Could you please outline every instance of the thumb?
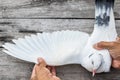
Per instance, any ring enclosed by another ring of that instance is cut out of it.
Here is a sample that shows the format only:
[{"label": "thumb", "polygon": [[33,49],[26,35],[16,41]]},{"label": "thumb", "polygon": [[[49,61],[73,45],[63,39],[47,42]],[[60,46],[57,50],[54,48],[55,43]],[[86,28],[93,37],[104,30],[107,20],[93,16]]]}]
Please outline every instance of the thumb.
[{"label": "thumb", "polygon": [[35,69],[35,73],[38,78],[41,72],[42,73],[44,71],[40,71],[45,69],[42,69],[46,67],[46,63],[42,58],[38,58],[38,63],[40,64],[36,64]]},{"label": "thumb", "polygon": [[113,46],[113,42],[108,42],[102,41],[98,43],[93,46],[94,48],[99,50],[104,49],[111,49]]},{"label": "thumb", "polygon": [[35,65],[32,72],[31,76],[31,80],[36,80],[33,78],[36,78],[35,69],[36,65]]},{"label": "thumb", "polygon": [[47,66],[45,61],[43,60],[45,59],[39,58],[38,59],[38,64],[39,68],[46,67]]}]

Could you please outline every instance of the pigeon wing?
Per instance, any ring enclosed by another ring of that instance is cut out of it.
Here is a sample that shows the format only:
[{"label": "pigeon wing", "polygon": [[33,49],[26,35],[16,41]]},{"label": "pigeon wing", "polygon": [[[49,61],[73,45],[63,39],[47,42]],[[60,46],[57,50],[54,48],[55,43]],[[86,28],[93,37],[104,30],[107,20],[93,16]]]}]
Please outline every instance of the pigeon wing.
[{"label": "pigeon wing", "polygon": [[88,34],[83,32],[77,31],[72,31],[66,30],[68,31],[58,31],[50,33],[37,33],[37,35],[25,36],[25,38],[20,38],[16,40],[13,40],[14,43],[6,43],[3,45],[4,49],[3,51],[8,54],[14,57],[27,61],[35,63],[37,63],[37,58],[39,57],[44,58],[48,65],[53,65],[57,66],[58,65],[62,65],[76,63],[80,63],[77,58],[80,54],[85,46],[88,40],[89,36]]}]

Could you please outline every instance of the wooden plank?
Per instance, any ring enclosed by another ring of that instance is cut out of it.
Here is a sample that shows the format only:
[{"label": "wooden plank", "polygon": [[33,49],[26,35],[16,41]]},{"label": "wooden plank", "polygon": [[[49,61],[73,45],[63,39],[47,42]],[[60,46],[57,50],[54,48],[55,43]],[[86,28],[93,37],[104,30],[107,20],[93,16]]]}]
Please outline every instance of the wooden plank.
[{"label": "wooden plank", "polygon": [[73,30],[81,30],[86,32],[91,33],[92,29],[91,27],[93,27],[94,21],[95,20],[90,19],[92,20],[80,19],[0,19],[0,28],[1,32],[13,32],[11,33],[17,32],[21,32],[21,33],[25,31],[28,31],[29,29],[30,33],[34,32],[32,33],[39,32],[44,32],[42,31],[46,32],[49,32],[59,30],[68,30],[66,29]]},{"label": "wooden plank", "polygon": [[[31,63],[26,62],[15,58],[8,55],[4,53],[0,50],[0,58],[1,56],[0,61],[0,80],[29,80],[33,66],[33,64]],[[68,65],[64,66],[56,67],[57,71],[57,76],[58,76],[63,80],[74,80],[72,79],[77,80],[119,80],[120,76],[119,73],[120,75],[120,70],[112,69],[111,72],[107,73],[96,74],[96,76],[94,77],[92,77],[92,73],[89,72],[83,68],[79,65]]]},{"label": "wooden plank", "polygon": [[[33,64],[31,63],[26,62],[15,58],[8,55],[4,53],[0,50],[0,58],[1,56],[0,61],[0,80],[29,80],[33,66]],[[92,73],[90,73],[84,69],[79,65],[68,65],[66,66],[56,67],[57,71],[57,76],[58,76],[63,80],[74,80],[72,79],[78,76],[80,77],[75,79],[75,80],[79,80],[77,79],[83,80],[90,80],[91,75],[90,74]],[[83,76],[89,76],[87,77],[83,77],[83,79],[81,77]]]},{"label": "wooden plank", "polygon": [[0,80],[29,80],[30,76],[33,66],[34,65],[27,62],[17,59],[6,54],[2,52],[2,49],[0,49]]},{"label": "wooden plank", "polygon": [[[6,42],[10,42],[11,40],[15,38],[15,39],[20,37],[24,37],[26,35],[34,34],[36,33],[49,32],[65,30],[77,30],[89,33],[90,34],[91,34],[93,30],[94,20],[90,19],[92,20],[82,19],[0,19],[0,48],[2,44]],[[116,26],[118,34],[119,36],[120,34],[120,20],[116,20]]]},{"label": "wooden plank", "polygon": [[[0,19],[2,17],[3,9],[4,8],[0,7]],[[1,4],[0,3],[0,5],[1,5]]]},{"label": "wooden plank", "polygon": [[[0,15],[1,18],[94,18],[94,9],[95,11],[94,6],[95,8],[94,0],[0,0],[2,2],[0,6],[1,9],[2,7],[2,10],[0,12],[4,13],[2,14],[4,15]],[[120,0],[116,0],[115,7],[115,16],[116,18],[120,18]]]},{"label": "wooden plank", "polygon": [[[0,61],[0,80],[29,80],[33,66],[33,64],[31,63],[26,62],[15,58],[8,55],[2,52],[0,48],[0,58],[1,56]],[[74,80],[72,79],[77,80],[119,80],[120,76],[119,73],[120,75],[120,70],[112,69],[111,72],[107,73],[96,74],[96,76],[94,77],[92,77],[92,73],[89,72],[83,68],[79,65],[66,65],[64,66],[56,67],[57,71],[57,76],[58,76],[63,80]]]},{"label": "wooden plank", "polygon": [[[73,30],[77,30],[86,32],[90,34],[92,32],[93,28],[94,20],[80,19],[0,19],[0,45],[4,44],[3,43],[11,41],[14,38],[22,37],[26,35],[34,34],[38,32],[51,32],[59,30],[68,30],[66,29]],[[2,52],[1,47],[0,52],[0,80],[29,80],[30,75],[32,70],[33,64],[29,63],[26,62],[15,58],[8,55]],[[89,72],[84,69],[79,65],[69,65],[65,66],[57,67],[57,75],[63,80],[99,80],[119,80],[120,76],[120,72],[119,70],[111,69],[113,70],[109,73],[106,73],[98,74],[93,78]],[[120,20],[116,20],[116,25],[118,33],[119,35],[120,33]],[[6,71],[10,70],[9,71],[9,72]]]},{"label": "wooden plank", "polygon": [[[31,63],[26,62],[15,58],[8,55],[4,53],[0,50],[0,58],[1,56],[0,61],[0,80],[11,80],[9,79],[14,80],[18,80],[16,79],[23,80],[21,79],[25,80],[28,80],[30,77],[33,66],[33,64]],[[82,80],[90,80],[91,75],[89,75],[90,73],[84,69],[79,65],[69,65],[65,66],[57,67],[57,75],[63,80],[71,80],[76,77],[79,76],[79,79]],[[82,79],[81,77],[83,76],[84,73],[84,76],[89,76]],[[78,80],[78,78],[77,78],[74,80]]]},{"label": "wooden plank", "polygon": [[0,48],[1,46],[4,42],[8,42],[12,40],[13,38],[17,38],[22,37],[26,35],[38,33],[39,31],[39,33],[44,32],[52,32],[57,30],[61,31],[59,30],[78,30],[90,33],[92,32],[92,28],[90,27],[94,26],[91,24],[93,24],[93,20],[86,20],[82,19],[84,20],[79,19],[81,20],[71,19],[63,19],[65,20],[59,19],[2,19],[1,18],[0,23]]}]

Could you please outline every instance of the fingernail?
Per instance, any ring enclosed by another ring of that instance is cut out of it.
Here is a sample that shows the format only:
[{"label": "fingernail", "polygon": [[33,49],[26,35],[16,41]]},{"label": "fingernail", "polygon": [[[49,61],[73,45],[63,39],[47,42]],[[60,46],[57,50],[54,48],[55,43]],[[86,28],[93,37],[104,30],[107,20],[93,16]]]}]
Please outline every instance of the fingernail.
[{"label": "fingernail", "polygon": [[96,42],[95,47],[98,47],[98,44]]},{"label": "fingernail", "polygon": [[98,44],[94,44],[93,46],[96,50],[97,45]]},{"label": "fingernail", "polygon": [[101,48],[97,45],[99,44],[95,44],[94,48],[98,50],[102,50],[104,48]]}]

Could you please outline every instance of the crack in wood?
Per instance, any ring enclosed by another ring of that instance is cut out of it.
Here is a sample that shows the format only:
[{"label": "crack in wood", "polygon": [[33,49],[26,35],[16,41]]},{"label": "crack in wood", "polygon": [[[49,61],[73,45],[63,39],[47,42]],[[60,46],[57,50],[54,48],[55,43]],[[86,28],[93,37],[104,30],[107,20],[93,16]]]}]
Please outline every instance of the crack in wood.
[{"label": "crack in wood", "polygon": [[7,25],[12,24],[12,22],[0,22],[0,25]]},{"label": "crack in wood", "polygon": [[44,33],[42,31],[38,31],[30,30],[19,30],[20,33]]},{"label": "crack in wood", "polygon": [[0,30],[0,32],[5,32],[2,30]]},{"label": "crack in wood", "polygon": [[[14,9],[25,8],[29,8],[43,6],[47,6],[48,4],[48,6],[53,3],[62,4],[65,2],[69,1],[67,0],[31,0],[30,3],[27,3],[15,6],[3,6],[2,8],[0,7],[3,11],[9,10],[10,9]],[[5,16],[4,15],[4,17],[5,17]]]},{"label": "crack in wood", "polygon": [[10,41],[15,37],[9,36],[2,36],[1,38],[0,36],[0,41],[8,42],[12,42]]},{"label": "crack in wood", "polygon": [[61,4],[68,1],[69,0],[32,0],[31,3],[32,4],[40,4],[45,5],[45,4],[49,5],[54,2],[61,3]]},{"label": "crack in wood", "polygon": [[0,49],[3,49],[2,45],[1,47],[0,45]]},{"label": "crack in wood", "polygon": [[23,8],[27,7],[25,8],[29,7],[27,8],[33,7],[46,6],[48,6],[52,4],[52,3],[63,4],[63,3],[69,1],[67,0],[32,0],[30,4],[24,5],[19,7],[25,7]]}]

